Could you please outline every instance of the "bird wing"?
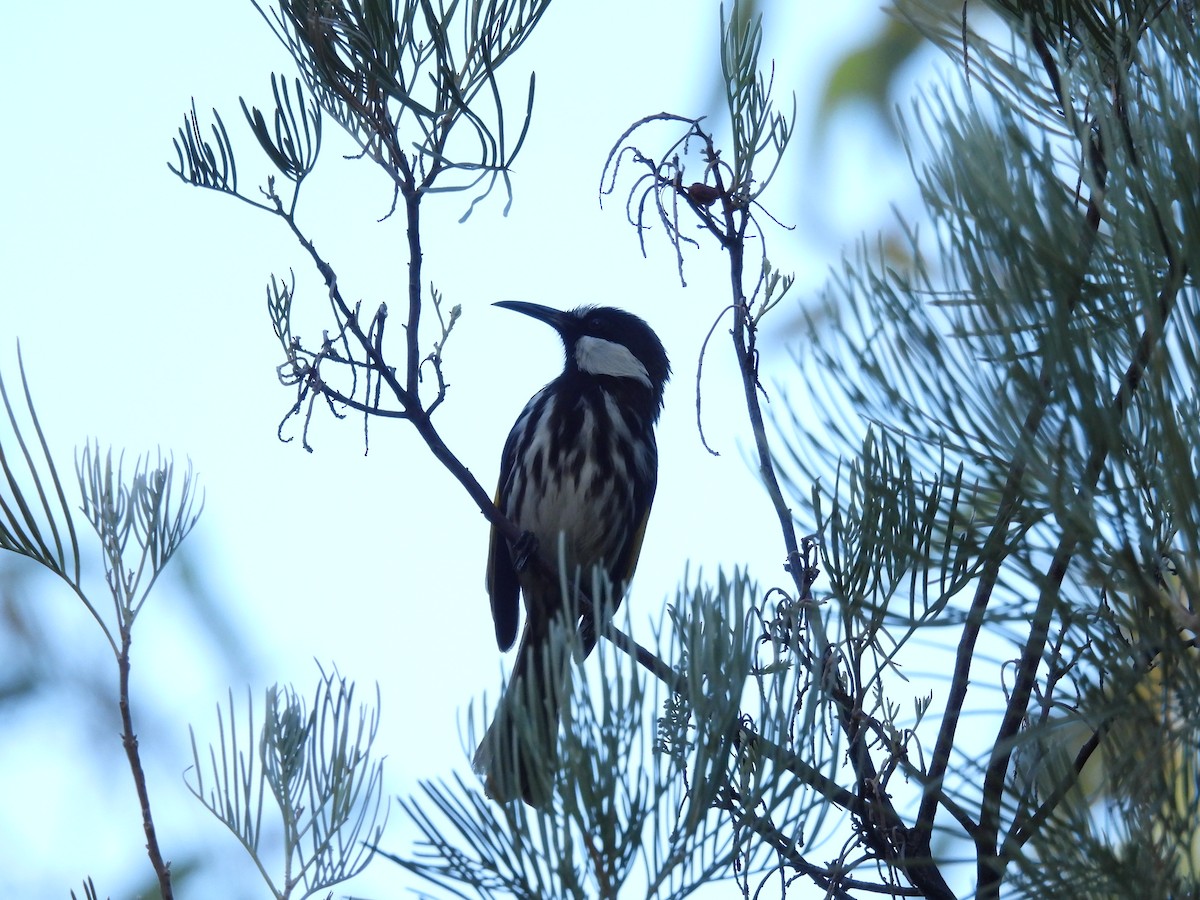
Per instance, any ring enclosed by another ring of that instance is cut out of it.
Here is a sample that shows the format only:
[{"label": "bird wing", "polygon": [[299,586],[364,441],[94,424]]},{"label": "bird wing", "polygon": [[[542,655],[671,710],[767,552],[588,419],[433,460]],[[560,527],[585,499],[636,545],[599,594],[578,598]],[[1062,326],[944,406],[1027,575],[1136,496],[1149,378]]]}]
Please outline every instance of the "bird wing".
[{"label": "bird wing", "polygon": [[[515,643],[519,616],[520,585],[508,542],[494,525],[491,529],[486,575],[486,586],[489,595],[497,643],[500,650],[507,651]],[[503,513],[507,513],[504,503],[515,462],[517,430],[514,426],[507,439],[502,453],[501,468],[494,503]]]},{"label": "bird wing", "polygon": [[644,479],[641,483],[641,490],[636,489],[633,498],[633,525],[615,557],[611,572],[613,584],[622,591],[632,578],[637,565],[657,485],[657,448],[652,431],[648,437],[649,456],[644,469]]},{"label": "bird wing", "polygon": [[[519,609],[519,583],[507,542],[498,529],[493,526],[491,530],[486,580],[494,623],[497,643],[502,652],[508,650],[516,640]],[[498,491],[495,501],[499,506],[500,497]]]},{"label": "bird wing", "polygon": [[637,522],[636,527],[619,557],[616,569],[619,576],[618,584],[626,586],[632,578],[638,562],[651,508],[648,502],[640,509],[640,516]]},{"label": "bird wing", "polygon": [[[613,613],[618,608],[638,563],[656,488],[657,474],[657,458],[655,454],[655,464],[649,470],[649,480],[644,491],[634,496],[634,526],[620,547],[608,574],[614,590]],[[579,631],[584,657],[588,656],[594,647],[597,639],[596,623],[588,616],[581,622]]]}]

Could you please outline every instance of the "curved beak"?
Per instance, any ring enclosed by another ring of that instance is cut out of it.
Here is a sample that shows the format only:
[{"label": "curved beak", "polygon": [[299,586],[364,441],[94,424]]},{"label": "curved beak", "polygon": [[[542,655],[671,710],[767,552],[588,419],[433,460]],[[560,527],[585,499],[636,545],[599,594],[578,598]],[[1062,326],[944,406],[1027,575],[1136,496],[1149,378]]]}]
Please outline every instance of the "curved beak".
[{"label": "curved beak", "polygon": [[514,311],[531,317],[549,325],[562,335],[568,329],[573,319],[571,313],[533,303],[521,301],[499,301],[492,305]]}]

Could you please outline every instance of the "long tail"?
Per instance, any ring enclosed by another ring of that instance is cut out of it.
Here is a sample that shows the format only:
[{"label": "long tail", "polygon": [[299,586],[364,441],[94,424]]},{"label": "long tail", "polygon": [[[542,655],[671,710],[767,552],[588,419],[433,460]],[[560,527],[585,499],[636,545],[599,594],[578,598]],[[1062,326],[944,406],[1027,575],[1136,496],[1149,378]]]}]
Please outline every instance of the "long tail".
[{"label": "long tail", "polygon": [[557,747],[561,709],[569,693],[572,661],[569,641],[551,639],[550,629],[543,627],[532,630],[527,621],[519,647],[511,676],[491,723],[473,758],[473,769],[484,778],[488,795],[497,802],[506,803],[519,797],[532,807],[545,808],[550,803],[557,766]]}]

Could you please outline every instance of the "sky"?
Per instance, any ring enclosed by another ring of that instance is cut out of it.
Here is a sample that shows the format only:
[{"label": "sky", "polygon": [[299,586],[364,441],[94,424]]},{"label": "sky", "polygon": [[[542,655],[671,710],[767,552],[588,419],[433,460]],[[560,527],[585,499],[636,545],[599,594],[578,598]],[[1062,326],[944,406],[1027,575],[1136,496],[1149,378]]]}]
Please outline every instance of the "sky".
[{"label": "sky", "polygon": [[[501,670],[482,584],[487,530],[481,515],[403,423],[375,423],[364,456],[361,421],[317,415],[304,453],[295,424],[276,434],[293,397],[274,377],[279,354],[265,309],[265,283],[294,269],[309,335],[319,334],[324,301],[319,279],[281,223],[238,202],[183,185],[167,170],[175,134],[194,97],[203,122],[215,105],[231,130],[243,184],[261,183],[270,171],[241,120],[237,98],[267,105],[272,71],[289,72],[287,58],[249,2],[92,4],[71,0],[58,4],[15,4],[6,16],[12,40],[0,62],[6,92],[6,137],[0,144],[0,375],[17,385],[17,340],[39,412],[61,470],[69,474],[72,452],[90,440],[134,456],[159,450],[193,466],[205,495],[204,512],[187,545],[186,563],[231,620],[231,632],[215,632],[180,595],[179,573],[168,573],[137,625],[133,660],[134,700],[163,847],[209,848],[231,897],[264,895],[227,835],[187,794],[181,773],[190,762],[189,723],[202,744],[216,735],[216,705],[279,682],[311,690],[320,664],[334,664],[368,696],[379,686],[388,796],[411,793],[418,780],[468,769],[460,732],[468,704],[498,687]],[[538,73],[533,125],[513,173],[515,200],[507,218],[499,196],[481,204],[463,225],[464,195],[433,198],[426,206],[425,274],[464,313],[445,352],[450,394],[435,420],[447,441],[485,486],[493,483],[505,434],[527,398],[559,370],[561,349],[550,329],[489,305],[498,300],[623,305],[658,329],[675,366],[660,430],[660,486],[630,603],[655,621],[685,572],[745,566],[766,582],[780,575],[781,550],[761,524],[770,512],[748,464],[730,349],[719,341],[706,359],[703,378],[705,433],[720,456],[709,455],[696,436],[694,394],[699,347],[726,299],[720,254],[692,254],[682,288],[669,247],[651,240],[645,261],[618,199],[598,204],[599,174],[610,145],[635,118],[661,111],[708,113],[715,83],[718,3],[614,1],[554,6],[509,73],[518,107],[527,71]],[[82,676],[0,716],[0,894],[30,898],[63,897],[90,873],[103,895],[128,896],[147,874],[135,801],[116,731],[104,723],[106,697],[78,689]],[[903,188],[903,159],[868,119],[834,122],[827,150],[809,143],[816,97],[833,61],[879,24],[881,13],[868,1],[820,13],[769,9],[764,59],[774,57],[781,98],[796,90],[801,129],[771,212],[798,228],[771,236],[780,265],[799,274],[793,310],[810,300],[825,271]],[[329,121],[322,161],[307,187],[298,217],[354,300],[399,303],[406,273],[401,220],[385,220],[391,191],[367,163],[338,158],[352,149]],[[71,596],[44,578],[35,582],[53,643],[80,673],[116,671],[97,628]],[[393,895],[405,882],[395,867],[380,861],[345,889],[363,896]],[[790,312],[765,334],[771,376],[787,375]],[[384,840],[403,850],[398,827]]]}]

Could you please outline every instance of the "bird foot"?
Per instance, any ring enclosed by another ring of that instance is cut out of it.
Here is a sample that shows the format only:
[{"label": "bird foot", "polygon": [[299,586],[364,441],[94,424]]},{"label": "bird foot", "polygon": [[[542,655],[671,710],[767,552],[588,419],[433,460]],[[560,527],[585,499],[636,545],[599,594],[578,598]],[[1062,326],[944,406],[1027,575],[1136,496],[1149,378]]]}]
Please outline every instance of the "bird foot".
[{"label": "bird foot", "polygon": [[537,537],[531,531],[524,531],[512,548],[513,564],[517,573],[522,573],[527,569],[532,560],[536,558],[538,547]]}]

